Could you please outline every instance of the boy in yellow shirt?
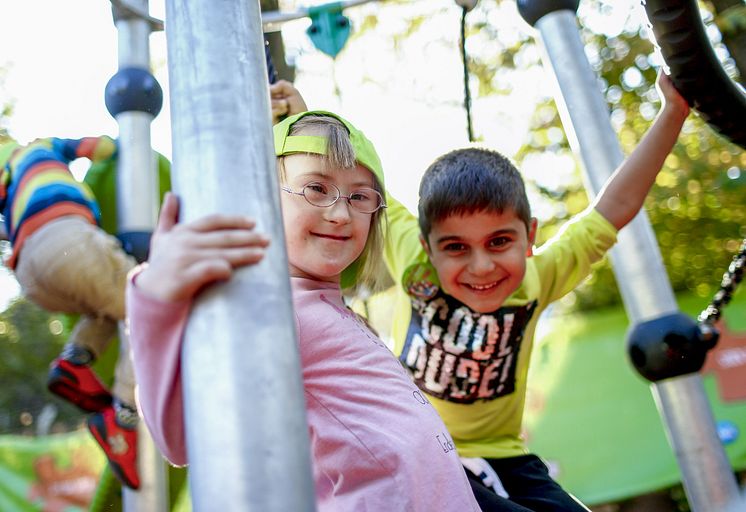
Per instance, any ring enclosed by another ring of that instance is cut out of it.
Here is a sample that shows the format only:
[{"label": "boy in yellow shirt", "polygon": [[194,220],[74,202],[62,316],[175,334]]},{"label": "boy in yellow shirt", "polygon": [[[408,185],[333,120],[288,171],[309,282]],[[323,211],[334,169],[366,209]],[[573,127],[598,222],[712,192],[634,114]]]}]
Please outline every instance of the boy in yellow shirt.
[{"label": "boy in yellow shirt", "polygon": [[512,162],[495,151],[473,148],[457,150],[438,158],[425,172],[421,184],[417,219],[391,197],[387,198],[390,230],[386,242],[386,262],[398,289],[392,329],[396,354],[446,423],[471,480],[479,505],[486,511],[583,511],[588,510],[552,480],[543,462],[528,451],[520,435],[526,389],[526,380],[536,324],[545,307],[574,289],[591,271],[591,265],[602,258],[615,242],[617,232],[635,217],[679,134],[690,109],[664,74],[657,81],[663,102],[659,115],[639,145],[614,173],[588,209],[569,221],[557,235],[535,250],[536,220],[532,218],[522,178]]}]

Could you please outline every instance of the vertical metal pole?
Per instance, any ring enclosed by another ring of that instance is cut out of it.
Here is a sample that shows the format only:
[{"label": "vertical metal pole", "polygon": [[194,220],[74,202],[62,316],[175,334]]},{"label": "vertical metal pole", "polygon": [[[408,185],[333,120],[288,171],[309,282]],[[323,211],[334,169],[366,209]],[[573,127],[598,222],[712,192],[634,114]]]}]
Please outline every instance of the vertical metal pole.
[{"label": "vertical metal pole", "polygon": [[[562,9],[542,17],[535,25],[541,32],[546,66],[553,70],[560,88],[555,96],[561,118],[571,144],[582,158],[586,188],[592,196],[596,195],[607,180],[625,158],[609,119],[608,108],[601,92],[598,78],[591,68],[585,55],[574,12]],[[641,210],[634,220],[619,233],[619,244],[611,251],[613,266],[628,315],[633,322],[657,317],[678,311],[678,307],[666,273],[656,240],[645,211]]]},{"label": "vertical metal pole", "polygon": [[[548,12],[535,21],[535,26],[541,33],[546,65],[553,70],[559,84],[556,100],[570,141],[582,156],[587,190],[594,195],[623,160],[624,156],[609,120],[608,109],[600,90],[597,78],[588,63],[578,29],[574,9],[553,10],[549,7]],[[682,473],[683,482],[691,508],[694,512],[719,511],[738,498],[738,488],[727,458],[717,436],[714,419],[699,374],[692,374],[652,384],[652,389]],[[619,243],[611,253],[613,266],[630,321],[634,323],[673,313],[678,309],[647,214],[643,211],[619,234]]]},{"label": "vertical metal pole", "polygon": [[[158,179],[156,157],[152,150],[150,126],[155,114],[136,110],[125,110],[114,115],[119,127],[117,177],[117,220],[119,233],[151,233],[157,221],[158,203]],[[127,512],[145,511],[164,512],[169,508],[167,489],[168,485],[165,463],[143,422],[138,423],[138,470],[141,484],[138,492],[123,486],[123,509]],[[150,66],[149,41],[150,27],[147,21],[138,18],[114,15],[118,34],[118,69],[137,68],[149,70]],[[129,345],[125,330],[120,328],[120,357],[130,357]],[[129,4],[144,13],[148,13],[148,0],[128,0]]]},{"label": "vertical metal pole", "polygon": [[[135,110],[129,110],[117,114],[116,119],[119,126],[119,148],[117,182],[118,195],[117,208],[119,229],[126,232],[143,231],[152,231],[157,220],[159,199],[158,192],[158,177],[156,156],[151,147],[151,123],[154,117],[152,113]],[[116,23],[118,34],[118,61],[119,69],[132,68],[150,69],[150,57],[149,46],[150,26],[146,20],[134,18],[120,18]],[[128,0],[128,4],[138,8],[140,12],[148,13],[148,0]]]},{"label": "vertical metal pole", "polygon": [[186,331],[182,357],[186,437],[192,502],[195,510],[234,510],[276,512],[316,510],[301,374],[294,324],[271,130],[268,84],[258,1],[236,0],[166,0],[166,12],[175,189],[181,199],[181,220],[187,222],[213,212],[246,214],[256,219],[258,230],[268,235],[273,242],[261,264],[239,270],[230,281],[208,288],[195,302]]}]

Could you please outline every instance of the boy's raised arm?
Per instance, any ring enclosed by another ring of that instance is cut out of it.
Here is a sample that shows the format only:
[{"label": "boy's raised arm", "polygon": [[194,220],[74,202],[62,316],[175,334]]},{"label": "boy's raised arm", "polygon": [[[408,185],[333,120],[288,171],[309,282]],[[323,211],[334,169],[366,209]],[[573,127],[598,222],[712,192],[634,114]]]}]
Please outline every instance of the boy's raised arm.
[{"label": "boy's raised arm", "polygon": [[384,259],[391,276],[396,284],[400,284],[405,268],[422,257],[423,252],[420,240],[420,231],[417,218],[402,204],[387,192],[386,197],[388,226],[385,232],[385,238]]},{"label": "boy's raised arm", "polygon": [[300,93],[291,82],[284,80],[279,80],[275,83],[270,85],[271,105],[273,124],[277,124],[286,116],[291,116],[308,110],[305,102]]},{"label": "boy's raised arm", "polygon": [[662,99],[662,106],[657,118],[634,150],[607,181],[594,202],[594,208],[619,230],[630,222],[642,207],[644,200],[675,143],[689,111],[688,105],[675,88],[669,78],[661,72],[656,83]]}]

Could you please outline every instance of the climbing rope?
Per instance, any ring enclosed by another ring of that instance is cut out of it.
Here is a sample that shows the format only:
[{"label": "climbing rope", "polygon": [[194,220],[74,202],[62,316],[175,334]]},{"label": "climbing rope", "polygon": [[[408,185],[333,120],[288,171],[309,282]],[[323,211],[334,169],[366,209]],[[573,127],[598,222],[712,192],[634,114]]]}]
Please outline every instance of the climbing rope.
[{"label": "climbing rope", "polygon": [[471,97],[469,85],[469,79],[468,60],[465,47],[466,41],[466,15],[470,8],[468,5],[462,5],[462,11],[460,25],[460,49],[463,66],[464,86],[464,106],[466,114],[468,138],[470,142],[474,142],[471,114]]},{"label": "climbing rope", "polygon": [[743,277],[744,268],[746,265],[746,240],[745,238],[738,252],[734,257],[726,272],[724,274],[721,283],[720,288],[709,305],[702,311],[698,317],[698,322],[707,330],[711,330],[713,325],[720,317],[722,312],[722,308],[729,303],[738,285]]}]

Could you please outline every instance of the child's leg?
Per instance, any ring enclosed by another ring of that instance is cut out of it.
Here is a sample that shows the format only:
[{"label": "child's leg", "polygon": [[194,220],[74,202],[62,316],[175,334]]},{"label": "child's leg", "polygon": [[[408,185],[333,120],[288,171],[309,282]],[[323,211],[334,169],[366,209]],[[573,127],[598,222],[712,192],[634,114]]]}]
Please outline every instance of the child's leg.
[{"label": "child's leg", "polygon": [[116,330],[116,321],[125,318],[124,293],[127,272],[135,266],[135,261],[122,250],[117,240],[81,217],[72,216],[56,219],[41,227],[28,238],[21,252],[15,272],[25,295],[45,309],[83,315],[74,329],[65,350],[51,365],[49,383],[50,389],[88,411],[99,411],[111,402],[111,397],[92,372],[89,367],[107,348]]},{"label": "child's leg", "polygon": [[115,378],[112,390],[113,396],[113,402],[109,407],[95,414],[88,419],[88,427],[106,455],[111,469],[123,484],[135,489],[139,488],[139,478],[137,466],[138,422],[138,415],[135,403],[134,391],[135,385],[133,367],[127,334],[120,328],[120,336],[119,355],[115,370]]},{"label": "child's leg", "polygon": [[92,361],[97,360],[105,351],[117,332],[117,322],[108,318],[102,317],[96,317],[88,315],[82,315],[74,327],[68,339],[68,345],[84,348],[91,353]]},{"label": "child's leg", "polygon": [[48,310],[83,314],[73,331],[63,353],[52,363],[49,376],[50,389],[86,410],[95,412],[88,420],[89,429],[106,454],[111,468],[122,483],[135,489],[139,487],[139,477],[137,473],[137,414],[134,404],[134,376],[127,343],[123,339],[115,373],[114,400],[90,369],[91,363],[105,351],[117,329],[118,321],[125,318],[125,290],[127,273],[135,266],[135,261],[122,250],[117,240],[78,216],[51,221],[28,238],[15,272],[26,296]]},{"label": "child's leg", "polygon": [[127,406],[136,411],[135,398],[135,380],[133,364],[130,348],[129,341],[126,335],[120,329],[120,338],[119,355],[115,369],[115,376],[112,393],[120,403]]},{"label": "child's leg", "polygon": [[124,317],[124,294],[127,274],[136,262],[123,251],[117,240],[81,217],[71,216],[54,220],[41,227],[27,239],[21,251],[15,272],[25,295],[40,306],[51,311],[86,314],[95,317],[104,317],[121,321]]},{"label": "child's leg", "polygon": [[138,420],[137,408],[135,401],[135,378],[132,355],[130,348],[129,339],[124,330],[120,328],[120,336],[119,355],[115,369],[115,378],[112,393],[114,397],[114,407],[117,414],[117,421],[123,427],[133,429],[137,426]]},{"label": "child's leg", "polygon": [[112,403],[112,395],[91,369],[91,365],[101,354],[116,332],[117,322],[104,318],[96,318],[84,315],[79,320],[73,330],[67,344],[60,355],[50,365],[47,384],[50,391],[73,403],[83,410],[93,412],[101,411]]},{"label": "child's leg", "polygon": [[564,490],[549,475],[548,468],[540,458],[531,454],[522,456],[499,459],[488,459],[489,463],[495,470],[509,496],[510,501],[517,503],[535,512],[589,512],[589,510],[576,499]]}]

